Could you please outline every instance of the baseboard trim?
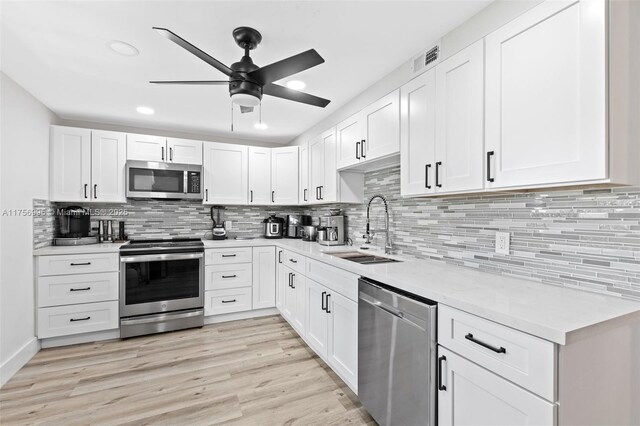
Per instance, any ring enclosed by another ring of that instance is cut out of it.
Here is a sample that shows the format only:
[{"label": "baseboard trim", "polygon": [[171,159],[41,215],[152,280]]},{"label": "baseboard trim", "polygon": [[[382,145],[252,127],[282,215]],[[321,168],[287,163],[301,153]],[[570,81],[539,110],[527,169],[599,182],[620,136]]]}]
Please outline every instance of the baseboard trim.
[{"label": "baseboard trim", "polygon": [[252,310],[240,312],[225,314],[211,316],[203,318],[205,325],[224,322],[246,319],[252,318],[256,318],[273,315],[279,314],[279,311],[275,308],[263,308],[265,309]]},{"label": "baseboard trim", "polygon": [[113,329],[115,330],[110,330],[73,335],[41,339],[41,348],[48,348],[94,342],[106,340],[119,339],[120,337],[120,329]]},{"label": "baseboard trim", "polygon": [[0,366],[0,387],[4,386],[40,349],[40,345],[37,338],[34,337],[29,341]]}]

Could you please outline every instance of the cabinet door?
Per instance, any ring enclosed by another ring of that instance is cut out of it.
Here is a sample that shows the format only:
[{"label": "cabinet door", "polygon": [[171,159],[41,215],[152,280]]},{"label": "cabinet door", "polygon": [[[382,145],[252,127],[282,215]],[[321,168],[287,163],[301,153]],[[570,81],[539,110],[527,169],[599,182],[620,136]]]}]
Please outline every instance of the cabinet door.
[{"label": "cabinet door", "polygon": [[202,165],[203,147],[203,143],[200,141],[172,138],[167,138],[168,155],[167,160],[173,163],[183,164]]},{"label": "cabinet door", "polygon": [[309,147],[307,142],[299,147],[299,204],[306,204],[309,202],[311,194],[309,191],[310,186],[309,182]]},{"label": "cabinet door", "polygon": [[339,123],[336,129],[337,159],[337,168],[341,169],[359,163],[361,159],[362,139],[362,126],[360,118],[360,112]]},{"label": "cabinet door", "polygon": [[434,171],[438,172],[434,180],[438,181],[435,192],[446,192],[483,189],[483,109],[484,41],[480,40],[436,66],[436,162]]},{"label": "cabinet door", "polygon": [[309,141],[309,153],[310,185],[308,197],[310,204],[316,204],[321,202],[320,197],[320,187],[324,185],[325,161],[324,141],[320,135]]},{"label": "cabinet door", "polygon": [[166,147],[166,138],[162,137],[136,134],[127,134],[127,160],[149,161],[160,162],[168,161],[168,153]]},{"label": "cabinet door", "polygon": [[287,278],[286,274],[284,270],[283,258],[284,254],[284,250],[280,248],[277,248],[276,253],[276,307],[284,317],[284,305],[285,289],[287,285]]},{"label": "cabinet door", "polygon": [[436,127],[435,123],[436,111],[435,107],[436,99],[436,70],[432,68],[406,84],[401,89],[401,195],[418,195],[431,193],[435,191],[434,173],[435,161],[435,141]]},{"label": "cabinet door", "polygon": [[276,289],[276,251],[275,247],[253,247],[253,289],[252,308],[257,309],[275,307]]},{"label": "cabinet door", "polygon": [[271,191],[271,148],[248,147],[249,163],[249,204],[263,205],[272,204]]},{"label": "cabinet door", "polygon": [[555,411],[555,405],[521,388],[483,368],[439,346],[439,364],[441,381],[438,385],[438,425],[508,425],[512,426],[525,425],[554,425],[556,416]]},{"label": "cabinet door", "polygon": [[366,161],[384,157],[399,153],[400,147],[400,100],[399,89],[387,95],[363,109],[362,113],[362,133],[365,145],[362,156],[362,161]]},{"label": "cabinet door", "polygon": [[273,148],[271,151],[271,183],[272,199],[276,205],[294,205],[298,203],[298,178],[299,174],[298,165],[298,146],[289,147]]},{"label": "cabinet door", "polygon": [[74,201],[85,202],[90,200],[91,169],[91,130],[65,127],[53,126],[51,131],[50,158],[50,201]]},{"label": "cabinet door", "polygon": [[324,153],[324,180],[319,191],[320,195],[320,201],[324,203],[338,201],[338,190],[337,192],[338,174],[336,160],[336,136],[335,127],[322,134],[322,141]]},{"label": "cabinet door", "polygon": [[284,265],[282,268],[283,273],[281,277],[282,284],[280,284],[284,287],[283,308],[283,315],[291,324],[293,327],[297,303],[296,296],[296,290],[292,286],[294,271]]},{"label": "cabinet door", "polygon": [[204,204],[246,204],[248,191],[248,150],[246,146],[218,143],[204,143],[204,173],[205,193]]},{"label": "cabinet door", "polygon": [[307,279],[306,282],[306,336],[306,340],[310,347],[323,358],[326,359],[328,351],[328,328],[330,314],[328,314],[325,304],[325,299],[328,289],[313,280]]},{"label": "cabinet door", "polygon": [[328,310],[330,314],[329,319],[328,354],[327,358],[330,366],[349,384],[352,389],[357,390],[358,330],[358,304],[335,292],[331,292],[327,297]]},{"label": "cabinet door", "polygon": [[295,305],[293,315],[293,325],[301,336],[305,336],[306,324],[306,279],[304,275],[294,272],[292,278],[292,283],[295,296]]},{"label": "cabinet door", "polygon": [[91,137],[91,179],[92,185],[91,192],[93,201],[104,202],[125,202],[125,175],[126,153],[126,136],[124,133],[101,131],[93,130]]},{"label": "cabinet door", "polygon": [[486,37],[486,150],[493,153],[490,164],[489,188],[545,184],[600,179],[607,178],[606,107],[606,34],[605,30],[606,2],[585,0],[569,2],[545,1]]}]

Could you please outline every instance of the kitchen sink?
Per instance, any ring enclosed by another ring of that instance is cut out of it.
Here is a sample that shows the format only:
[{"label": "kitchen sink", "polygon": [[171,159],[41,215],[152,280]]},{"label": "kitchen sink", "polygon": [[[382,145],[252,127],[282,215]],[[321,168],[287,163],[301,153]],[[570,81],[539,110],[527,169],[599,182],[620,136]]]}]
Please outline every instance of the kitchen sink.
[{"label": "kitchen sink", "polygon": [[392,263],[401,262],[401,261],[394,259],[386,257],[354,251],[350,251],[348,252],[324,252],[326,254],[336,257],[354,262],[361,264],[369,264]]}]

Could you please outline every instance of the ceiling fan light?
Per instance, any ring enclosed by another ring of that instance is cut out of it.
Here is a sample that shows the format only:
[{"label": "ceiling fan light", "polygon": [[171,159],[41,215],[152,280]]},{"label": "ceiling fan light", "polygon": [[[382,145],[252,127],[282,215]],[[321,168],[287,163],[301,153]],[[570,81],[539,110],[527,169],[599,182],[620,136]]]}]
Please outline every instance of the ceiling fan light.
[{"label": "ceiling fan light", "polygon": [[247,107],[254,107],[260,104],[260,98],[247,94],[241,93],[237,93],[232,95],[231,94],[231,99],[234,104]]},{"label": "ceiling fan light", "polygon": [[291,80],[286,83],[286,85],[289,89],[298,90],[303,90],[306,86],[306,85],[303,81],[295,80]]},{"label": "ceiling fan light", "polygon": [[263,123],[255,123],[254,126],[257,129],[262,130],[266,130],[268,128],[267,124]]}]

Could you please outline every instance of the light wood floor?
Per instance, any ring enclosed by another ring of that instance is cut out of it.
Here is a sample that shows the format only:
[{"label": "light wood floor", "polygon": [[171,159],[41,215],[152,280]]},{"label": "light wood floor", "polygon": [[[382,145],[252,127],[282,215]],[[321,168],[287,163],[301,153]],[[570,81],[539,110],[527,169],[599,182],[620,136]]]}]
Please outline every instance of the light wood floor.
[{"label": "light wood floor", "polygon": [[0,424],[140,424],[191,425],[207,424],[268,425],[294,424],[311,425],[374,424],[355,396],[330,368],[315,355],[280,316],[272,316],[207,326],[203,328],[135,338],[123,341],[111,341],[42,350],[0,390]]}]

